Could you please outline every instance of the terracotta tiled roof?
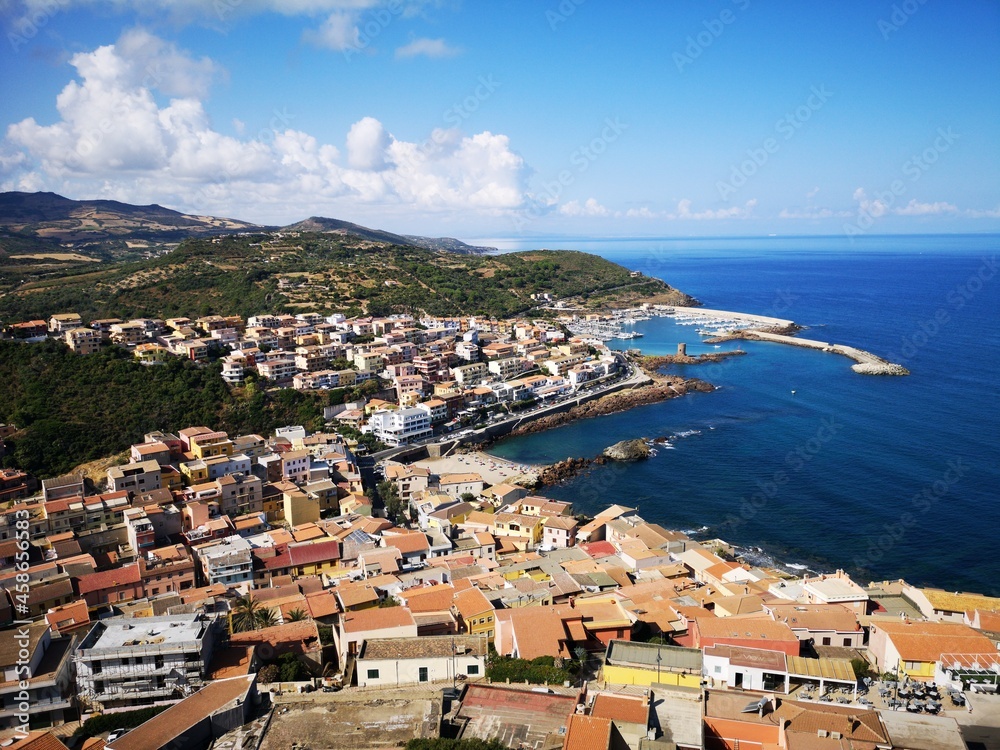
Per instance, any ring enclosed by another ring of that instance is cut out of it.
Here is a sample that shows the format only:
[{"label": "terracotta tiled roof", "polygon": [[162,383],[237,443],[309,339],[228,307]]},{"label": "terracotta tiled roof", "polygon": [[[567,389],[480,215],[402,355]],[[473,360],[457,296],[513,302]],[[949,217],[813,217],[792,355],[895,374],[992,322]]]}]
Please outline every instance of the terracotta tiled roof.
[{"label": "terracotta tiled roof", "polygon": [[402,534],[383,535],[383,542],[386,547],[394,547],[404,554],[409,554],[429,551],[429,544],[426,535],[421,532],[414,532],[410,533]]},{"label": "terracotta tiled roof", "polygon": [[53,734],[48,730],[38,730],[29,732],[22,740],[15,740],[14,744],[8,745],[7,750],[68,750],[67,746]]},{"label": "terracotta tiled roof", "polygon": [[418,613],[441,611],[445,611],[450,609],[455,592],[451,585],[436,585],[420,588],[413,588],[400,593],[399,597],[404,600],[408,609],[413,613]]},{"label": "terracotta tiled roof", "polygon": [[256,679],[255,675],[239,677],[211,682],[197,692],[127,733],[108,747],[112,750],[156,750],[170,745],[203,719],[244,695]]},{"label": "terracotta tiled roof", "polygon": [[334,540],[309,543],[289,545],[288,550],[292,565],[299,566],[340,560],[340,543]]},{"label": "terracotta tiled roof", "polygon": [[78,588],[80,595],[106,589],[139,583],[141,579],[138,563],[133,563],[124,567],[83,575],[78,579]]},{"label": "terracotta tiled roof", "polygon": [[932,662],[939,660],[943,654],[996,653],[996,647],[991,639],[970,627],[960,623],[931,622],[921,621],[900,621],[894,620],[873,620],[871,624],[873,631],[877,628],[885,633],[891,640],[903,661]]},{"label": "terracotta tiled roof", "polygon": [[752,617],[745,617],[741,618],[733,617],[720,618],[716,617],[698,617],[696,621],[701,637],[715,639],[753,639],[765,643],[769,641],[785,641],[792,642],[797,641],[796,637],[789,627],[783,623],[773,622],[770,618]]},{"label": "terracotta tiled roof", "polygon": [[569,719],[564,746],[564,750],[608,750],[611,739],[612,724],[611,719],[577,714],[572,714]]},{"label": "terracotta tiled roof", "polygon": [[376,608],[346,613],[341,618],[343,628],[346,633],[359,633],[409,626],[415,627],[415,622],[409,610],[404,607],[389,607],[387,608]]},{"label": "terracotta tiled roof", "polygon": [[453,597],[455,608],[463,618],[468,619],[494,609],[493,605],[479,589],[471,587],[457,593]]},{"label": "terracotta tiled roof", "polygon": [[598,694],[595,699],[591,712],[591,716],[647,726],[649,718],[649,706],[643,697],[631,697],[606,694]]}]

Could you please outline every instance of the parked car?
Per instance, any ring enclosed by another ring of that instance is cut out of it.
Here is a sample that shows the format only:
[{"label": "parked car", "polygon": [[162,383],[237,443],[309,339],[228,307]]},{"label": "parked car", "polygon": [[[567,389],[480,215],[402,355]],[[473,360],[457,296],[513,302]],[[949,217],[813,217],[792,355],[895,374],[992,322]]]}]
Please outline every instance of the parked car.
[{"label": "parked car", "polygon": [[124,728],[118,728],[109,733],[106,743],[110,744],[111,743],[120,738],[127,733],[128,730]]}]

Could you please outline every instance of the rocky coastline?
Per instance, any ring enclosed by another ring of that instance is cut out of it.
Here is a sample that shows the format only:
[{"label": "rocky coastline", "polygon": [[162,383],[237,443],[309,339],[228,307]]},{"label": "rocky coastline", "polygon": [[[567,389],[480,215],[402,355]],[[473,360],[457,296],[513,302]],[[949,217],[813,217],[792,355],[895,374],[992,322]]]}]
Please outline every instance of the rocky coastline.
[{"label": "rocky coastline", "polygon": [[654,383],[633,389],[610,394],[598,399],[575,406],[565,412],[544,416],[520,426],[511,432],[508,437],[514,437],[543,432],[567,424],[576,420],[622,412],[636,407],[657,403],[693,392],[712,392],[716,387],[699,379],[669,378],[659,376]]},{"label": "rocky coastline", "polygon": [[648,374],[653,375],[659,375],[659,370],[665,366],[681,364],[686,365],[693,365],[718,362],[731,357],[746,355],[745,350],[732,350],[723,352],[717,352],[694,355],[634,355],[632,360]]}]

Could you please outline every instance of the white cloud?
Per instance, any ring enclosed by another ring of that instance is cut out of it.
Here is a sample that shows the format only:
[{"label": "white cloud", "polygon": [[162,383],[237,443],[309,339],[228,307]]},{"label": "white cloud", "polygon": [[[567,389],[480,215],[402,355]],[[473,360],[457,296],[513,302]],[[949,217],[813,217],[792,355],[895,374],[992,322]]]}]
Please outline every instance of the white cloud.
[{"label": "white cloud", "polygon": [[647,219],[658,218],[663,215],[660,213],[651,211],[648,207],[643,206],[639,208],[630,208],[624,214],[626,218],[640,218]]},{"label": "white cloud", "polygon": [[304,40],[316,46],[338,51],[344,51],[350,49],[361,49],[360,31],[358,26],[359,16],[355,11],[339,11],[330,14],[317,30],[309,29],[303,35]]},{"label": "white cloud", "polygon": [[379,170],[384,168],[386,151],[390,143],[390,136],[379,121],[371,117],[366,117],[352,125],[347,135],[347,150],[348,162],[351,167],[362,170]]},{"label": "white cloud", "polygon": [[594,198],[588,198],[582,206],[577,200],[570,201],[559,206],[559,213],[568,216],[596,216],[600,217],[609,216],[610,212],[606,207],[602,205]]},{"label": "white cloud", "polygon": [[893,212],[898,215],[907,216],[925,216],[930,215],[953,214],[958,212],[957,207],[947,202],[940,202],[930,203],[920,202],[915,199],[911,199],[906,205],[895,208]]},{"label": "white cloud", "polygon": [[970,218],[1000,218],[1000,204],[997,208],[984,210],[980,209],[968,209],[963,213]]},{"label": "white cloud", "polygon": [[835,211],[829,208],[823,207],[806,207],[804,208],[794,207],[782,209],[779,213],[778,217],[782,219],[818,219],[838,217],[845,218],[853,216],[852,212],[846,211]]},{"label": "white cloud", "polygon": [[[257,139],[227,136],[215,130],[196,92],[202,91],[219,72],[213,62],[186,57],[170,44],[147,33],[128,32],[118,43],[72,57],[77,75],[56,98],[59,117],[50,125],[28,118],[9,126],[0,145],[0,183],[7,189],[47,189],[77,197],[107,197],[135,203],[156,202],[191,211],[266,220],[277,215],[293,219],[314,213],[354,215],[365,206],[399,207],[399,211],[451,212],[457,217],[469,211],[494,215],[524,206],[527,169],[505,135],[483,132],[469,136],[457,130],[436,130],[423,144],[396,140],[377,119],[366,117],[355,123],[346,135],[345,160],[337,147],[288,126],[287,118],[275,117],[271,129],[260,130],[234,121],[235,132],[257,132]],[[172,58],[193,77],[186,85],[161,77],[155,82],[135,73],[137,63]],[[160,105],[152,88],[177,92],[177,96]],[[142,54],[135,47],[140,37],[146,40]]]},{"label": "white cloud", "polygon": [[811,190],[806,193],[806,198],[810,199],[816,196],[820,191],[820,187],[816,186]]},{"label": "white cloud", "polygon": [[432,58],[443,58],[456,56],[462,51],[457,48],[448,45],[443,38],[434,39],[428,38],[417,38],[408,44],[396,49],[395,54],[397,59],[411,58],[418,56],[424,56]]},{"label": "white cloud", "polygon": [[691,211],[692,203],[691,199],[683,199],[678,202],[676,213],[668,214],[666,218],[684,220],[717,220],[750,218],[757,203],[757,199],[750,199],[742,206],[736,206],[714,210],[706,209],[699,211]]}]

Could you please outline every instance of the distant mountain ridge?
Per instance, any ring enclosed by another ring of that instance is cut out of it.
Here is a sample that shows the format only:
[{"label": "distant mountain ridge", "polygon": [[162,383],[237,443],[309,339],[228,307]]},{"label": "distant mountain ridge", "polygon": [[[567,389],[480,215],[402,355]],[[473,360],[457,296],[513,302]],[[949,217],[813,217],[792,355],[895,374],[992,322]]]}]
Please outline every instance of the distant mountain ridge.
[{"label": "distant mountain ridge", "polygon": [[472,246],[453,238],[431,238],[413,235],[400,235],[382,230],[372,229],[342,220],[314,216],[302,221],[283,227],[279,231],[315,232],[348,234],[365,239],[393,244],[415,246],[433,250],[442,250],[465,254],[477,254],[497,251],[494,247]]},{"label": "distant mountain ridge", "polygon": [[313,217],[279,229],[240,220],[182,213],[156,204],[136,205],[110,200],[75,200],[50,192],[0,192],[0,256],[7,245],[11,251],[30,252],[33,248],[25,243],[38,242],[37,250],[44,252],[67,247],[96,255],[95,259],[111,259],[124,256],[131,250],[175,244],[187,238],[248,232],[292,231],[346,234],[373,241],[467,254],[481,254],[496,249],[472,246],[452,238],[432,238],[410,235],[400,235],[355,224],[347,221],[322,217]]}]

